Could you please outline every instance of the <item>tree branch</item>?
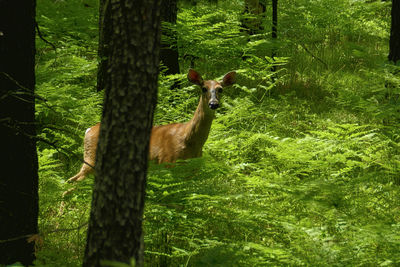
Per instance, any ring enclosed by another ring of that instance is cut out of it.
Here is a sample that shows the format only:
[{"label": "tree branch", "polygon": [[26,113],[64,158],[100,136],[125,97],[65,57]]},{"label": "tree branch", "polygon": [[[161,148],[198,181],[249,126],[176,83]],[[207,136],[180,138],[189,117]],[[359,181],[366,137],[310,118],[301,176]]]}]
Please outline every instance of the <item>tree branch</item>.
[{"label": "tree branch", "polygon": [[41,233],[29,234],[24,235],[3,240],[0,240],[0,244],[14,241],[27,238],[29,243],[30,242],[38,239],[38,237],[47,235],[52,233],[63,232],[67,232],[79,230],[84,227],[88,225],[88,222],[87,222],[85,223],[84,223],[75,228],[68,228],[58,229],[47,231]]},{"label": "tree branch", "polygon": [[56,46],[52,43],[47,40],[43,37],[38,24],[36,20],[35,21],[35,27],[37,31],[39,38],[45,42],[47,44],[51,46],[54,50],[56,53]]}]

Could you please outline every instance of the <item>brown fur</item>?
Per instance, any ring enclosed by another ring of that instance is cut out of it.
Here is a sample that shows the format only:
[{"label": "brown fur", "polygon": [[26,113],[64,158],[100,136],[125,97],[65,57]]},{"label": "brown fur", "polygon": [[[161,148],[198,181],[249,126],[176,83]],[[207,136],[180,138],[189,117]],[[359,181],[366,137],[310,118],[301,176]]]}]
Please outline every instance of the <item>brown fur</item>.
[{"label": "brown fur", "polygon": [[[222,81],[218,82],[213,80],[203,81],[200,75],[193,70],[189,70],[188,79],[192,82],[206,89],[206,92],[202,92],[197,108],[192,119],[185,123],[177,123],[153,127],[151,132],[149,154],[149,159],[159,163],[172,163],[179,159],[188,159],[202,156],[202,148],[207,139],[215,113],[215,110],[219,103],[219,89],[223,87],[231,85],[235,82],[235,72],[231,72],[225,75]],[[100,128],[100,122],[86,131],[84,142],[84,162],[79,173],[69,179],[68,182],[79,181],[83,180],[86,176],[94,171],[95,160]]]}]

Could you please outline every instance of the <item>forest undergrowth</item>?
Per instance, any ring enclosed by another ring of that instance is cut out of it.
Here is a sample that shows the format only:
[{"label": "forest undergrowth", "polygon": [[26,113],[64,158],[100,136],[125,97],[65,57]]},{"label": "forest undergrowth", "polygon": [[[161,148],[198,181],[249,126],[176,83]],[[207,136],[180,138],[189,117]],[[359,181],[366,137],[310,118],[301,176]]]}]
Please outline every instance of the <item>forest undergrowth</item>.
[{"label": "forest undergrowth", "polygon": [[[186,81],[186,72],[190,64],[183,55],[194,55],[196,69],[208,79],[219,78],[232,69],[238,72],[237,84],[224,90],[223,105],[218,109],[202,158],[180,161],[171,168],[150,163],[144,219],[146,266],[395,266],[400,264],[400,203],[399,107],[400,83],[399,68],[387,63],[390,5],[385,2],[280,0],[279,40],[271,41],[269,17],[264,18],[266,32],[248,37],[241,29],[243,1],[221,1],[214,3],[181,4],[177,24],[167,27],[177,31],[182,74],[168,76],[161,73],[159,79],[159,93],[155,124],[187,121],[192,117],[201,90]],[[38,143],[40,186],[40,215],[39,226],[43,241],[37,248],[37,266],[80,266],[84,252],[93,181],[91,177],[75,185],[67,184],[66,180],[77,172],[81,164],[83,150],[82,141],[85,129],[100,121],[103,92],[96,92],[98,12],[97,0],[74,0],[66,1],[38,0],[37,18],[43,37],[54,45],[56,49],[37,38],[37,93],[46,101],[38,100],[36,107],[39,137],[46,141]],[[178,78],[182,88],[175,90],[169,89]],[[270,59],[271,51],[276,51],[280,58]],[[63,193],[72,188],[76,189],[63,197]],[[277,73],[270,72],[275,65]]]}]

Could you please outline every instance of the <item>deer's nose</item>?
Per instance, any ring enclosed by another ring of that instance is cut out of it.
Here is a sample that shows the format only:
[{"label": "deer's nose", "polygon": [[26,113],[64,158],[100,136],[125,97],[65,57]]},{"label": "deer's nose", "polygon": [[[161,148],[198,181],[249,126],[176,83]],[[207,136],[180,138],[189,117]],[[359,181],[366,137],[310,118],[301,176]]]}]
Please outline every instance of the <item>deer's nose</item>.
[{"label": "deer's nose", "polygon": [[216,110],[219,106],[219,103],[216,101],[211,101],[213,102],[209,102],[209,107],[214,110],[215,108]]}]

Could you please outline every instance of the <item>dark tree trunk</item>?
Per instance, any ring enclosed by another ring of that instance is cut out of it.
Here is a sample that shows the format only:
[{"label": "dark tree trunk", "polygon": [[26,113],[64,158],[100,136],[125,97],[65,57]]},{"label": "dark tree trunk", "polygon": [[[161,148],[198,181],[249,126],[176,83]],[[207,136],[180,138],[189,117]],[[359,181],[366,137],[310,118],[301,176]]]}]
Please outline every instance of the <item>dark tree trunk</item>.
[{"label": "dark tree trunk", "polygon": [[389,50],[389,54],[388,59],[393,62],[396,63],[400,60],[400,0],[393,0],[392,2],[391,19],[391,28],[390,37]]},{"label": "dark tree trunk", "polygon": [[[176,74],[180,73],[179,66],[179,57],[177,45],[177,35],[175,30],[172,30],[165,27],[162,32],[163,36],[161,44],[160,56],[160,60],[167,68],[167,74]],[[161,21],[166,22],[172,25],[176,24],[177,16],[177,0],[161,0]]]},{"label": "dark tree trunk", "polygon": [[34,96],[35,77],[34,73],[35,39],[35,0],[25,1],[10,0],[8,1],[0,1],[0,136],[0,167],[1,171],[0,178],[0,265],[18,262],[28,265],[34,260],[34,243],[26,241],[28,236],[37,233],[38,203],[38,167],[36,150]]},{"label": "dark tree trunk", "polygon": [[277,34],[278,16],[278,0],[272,0],[272,38],[275,39],[277,38]]},{"label": "dark tree trunk", "polygon": [[[273,41],[276,41],[277,37],[278,17],[278,0],[272,0],[272,33],[271,38],[272,36]],[[274,47],[273,45],[271,56],[273,60],[274,59],[276,55],[276,43],[274,43]],[[277,69],[275,65],[272,67],[272,71],[275,72],[276,72]],[[272,75],[273,82],[276,78],[275,75],[273,77]]]},{"label": "dark tree trunk", "polygon": [[100,1],[99,6],[99,37],[98,54],[99,62],[97,74],[97,91],[100,91],[104,89],[104,77],[107,75],[106,72],[107,65],[108,63],[106,55],[108,54],[107,47],[108,49],[108,43],[104,40],[105,36],[103,35],[111,30],[103,28],[110,25],[105,25],[104,20],[105,16],[111,16],[108,14],[106,15],[105,13],[110,11],[110,9],[105,7],[105,5],[108,5],[108,1]]},{"label": "dark tree trunk", "polygon": [[137,266],[143,266],[143,249],[142,218],[143,214],[150,134],[152,126],[153,112],[156,104],[160,41],[160,25],[159,8],[160,0],[135,1],[131,0],[108,1],[102,0],[104,4],[108,2],[108,6],[102,5],[105,9],[101,36],[104,43],[107,60],[103,62],[104,73],[101,78],[105,91],[103,117],[101,123],[100,138],[97,153],[96,174],[85,256],[83,266],[99,266],[101,260],[110,260],[128,262],[133,257],[136,261]]}]

